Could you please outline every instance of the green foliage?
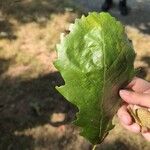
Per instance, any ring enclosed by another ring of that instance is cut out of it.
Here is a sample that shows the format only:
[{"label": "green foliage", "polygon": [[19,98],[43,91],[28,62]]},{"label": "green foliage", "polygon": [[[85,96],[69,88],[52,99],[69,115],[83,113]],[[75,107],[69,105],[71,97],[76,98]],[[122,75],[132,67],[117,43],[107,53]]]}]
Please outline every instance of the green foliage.
[{"label": "green foliage", "polygon": [[112,127],[112,117],[116,112],[120,103],[120,99],[118,95],[118,90],[128,82],[134,75],[134,69],[133,64],[135,56],[135,53],[125,33],[124,28],[121,23],[117,21],[107,13],[99,13],[93,12],[86,17],[84,16],[80,19],[76,19],[75,24],[71,26],[71,31],[66,37],[61,39],[61,43],[57,47],[58,58],[54,64],[61,74],[66,84],[60,87],[56,87],[59,92],[69,101],[78,107],[79,111],[76,115],[77,119],[73,123],[81,128],[81,135],[87,139],[93,144],[97,144],[101,142],[105,137],[109,131]]}]

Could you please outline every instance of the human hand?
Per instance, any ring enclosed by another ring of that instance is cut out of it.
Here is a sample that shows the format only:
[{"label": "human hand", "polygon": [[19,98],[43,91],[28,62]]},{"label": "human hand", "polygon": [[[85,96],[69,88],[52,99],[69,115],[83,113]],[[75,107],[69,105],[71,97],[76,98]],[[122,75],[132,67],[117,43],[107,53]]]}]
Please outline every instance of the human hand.
[{"label": "human hand", "polygon": [[145,107],[150,108],[150,83],[142,79],[138,78],[134,78],[129,84],[127,87],[130,91],[126,90],[120,90],[119,93],[121,98],[123,99],[124,103],[118,111],[117,114],[120,121],[124,128],[125,128],[131,131],[137,133],[141,133],[149,142],[150,140],[150,131],[142,132],[141,131],[141,127],[137,123],[133,122],[132,118],[128,111],[128,107],[130,106],[131,107],[134,105],[142,106]]}]

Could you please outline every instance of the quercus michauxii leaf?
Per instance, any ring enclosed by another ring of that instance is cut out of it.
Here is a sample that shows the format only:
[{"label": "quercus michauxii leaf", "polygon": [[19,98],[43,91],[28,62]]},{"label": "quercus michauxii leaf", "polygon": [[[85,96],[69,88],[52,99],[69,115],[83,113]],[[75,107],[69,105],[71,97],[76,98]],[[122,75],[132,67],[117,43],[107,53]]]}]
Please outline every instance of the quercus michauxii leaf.
[{"label": "quercus michauxii leaf", "polygon": [[66,84],[56,88],[67,100],[78,107],[79,111],[76,115],[77,119],[73,123],[81,128],[81,135],[87,139],[93,144],[97,144],[101,142],[105,137],[109,130],[112,129],[112,117],[116,112],[120,103],[120,99],[118,93],[119,89],[132,79],[134,75],[134,69],[133,64],[135,56],[135,53],[125,33],[123,25],[114,18],[107,13],[100,13],[92,12],[86,17],[84,16],[80,19],[76,19],[75,23],[71,26],[70,33],[60,40],[62,41],[57,46],[58,59],[54,63],[55,66],[61,74]]}]

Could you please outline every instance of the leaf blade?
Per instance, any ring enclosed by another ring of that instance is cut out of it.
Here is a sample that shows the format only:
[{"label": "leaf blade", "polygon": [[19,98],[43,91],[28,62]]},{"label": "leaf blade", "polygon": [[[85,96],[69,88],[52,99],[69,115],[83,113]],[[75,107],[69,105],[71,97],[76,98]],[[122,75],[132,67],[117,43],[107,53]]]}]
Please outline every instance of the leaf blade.
[{"label": "leaf blade", "polygon": [[71,31],[61,42],[57,48],[58,58],[55,64],[56,68],[60,71],[65,83],[65,85],[56,89],[69,101],[75,105],[79,108],[79,112],[77,114],[77,119],[73,123],[82,128],[81,134],[88,139],[91,143],[96,144],[100,143],[111,127],[111,120],[117,109],[120,102],[120,99],[118,95],[118,90],[127,82],[134,76],[134,69],[133,65],[135,54],[133,49],[128,40],[123,27],[120,22],[117,21],[107,13],[90,13],[87,17],[83,17],[79,20],[75,22]]}]

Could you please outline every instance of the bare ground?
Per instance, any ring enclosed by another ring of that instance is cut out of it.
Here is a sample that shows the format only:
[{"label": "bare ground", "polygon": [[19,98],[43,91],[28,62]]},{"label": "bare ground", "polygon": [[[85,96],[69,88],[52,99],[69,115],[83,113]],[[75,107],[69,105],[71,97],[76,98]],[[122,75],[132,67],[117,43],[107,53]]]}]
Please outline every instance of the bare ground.
[{"label": "bare ground", "polygon": [[[77,128],[71,125],[70,123],[75,117],[76,108],[69,103],[55,90],[54,86],[63,84],[63,81],[60,75],[54,67],[52,63],[56,59],[55,46],[58,41],[61,32],[67,32],[68,26],[78,16],[84,11],[73,5],[67,0],[59,1],[60,0],[42,1],[28,0],[16,1],[8,0],[4,1],[0,0],[1,5],[0,14],[0,98],[0,150],[81,150],[79,149],[86,150],[91,149],[90,143],[81,137]],[[137,7],[133,8],[129,16],[125,18],[121,16],[113,9],[111,13],[121,20],[126,26],[127,32],[129,37],[132,41],[137,55],[135,67],[141,69],[139,76],[144,78],[150,81],[150,48],[149,22],[148,17],[149,7],[144,3],[135,3]],[[150,144],[143,139],[140,135],[136,135],[127,131],[120,126],[116,117],[114,120],[116,126],[110,133],[104,142],[96,149],[107,150],[149,150]],[[74,9],[76,11],[70,11],[70,7]]]}]

